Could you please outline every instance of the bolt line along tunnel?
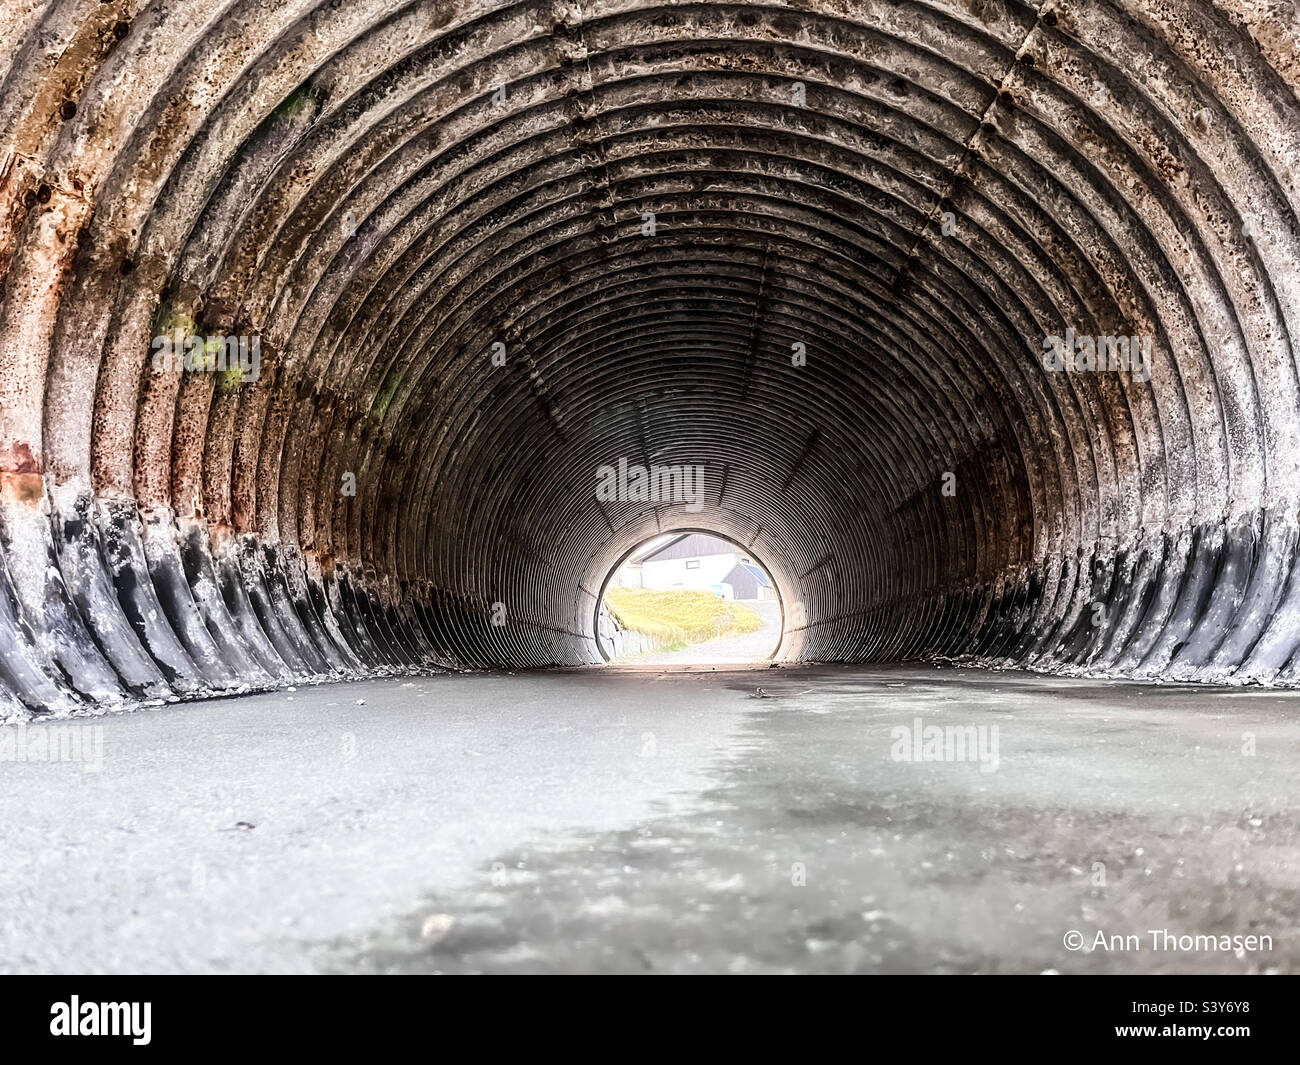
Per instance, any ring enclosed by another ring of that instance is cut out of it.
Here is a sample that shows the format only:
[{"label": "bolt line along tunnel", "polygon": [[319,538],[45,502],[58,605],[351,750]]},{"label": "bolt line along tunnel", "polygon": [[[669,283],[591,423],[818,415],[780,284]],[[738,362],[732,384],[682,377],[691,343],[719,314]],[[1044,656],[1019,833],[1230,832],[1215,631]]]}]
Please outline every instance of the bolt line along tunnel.
[{"label": "bolt line along tunnel", "polygon": [[[787,611],[782,660],[861,662],[936,658],[1113,676],[1294,683],[1300,676],[1300,484],[1298,212],[1300,25],[1291,4],[1196,0],[665,2],[646,0],[215,0],[6,0],[0,50],[0,712],[15,715],[442,665],[536,667],[599,662],[595,601],[611,568],[634,545],[679,527],[713,530],[765,559]],[[702,470],[698,501],[596,491],[598,469],[619,464]]]}]

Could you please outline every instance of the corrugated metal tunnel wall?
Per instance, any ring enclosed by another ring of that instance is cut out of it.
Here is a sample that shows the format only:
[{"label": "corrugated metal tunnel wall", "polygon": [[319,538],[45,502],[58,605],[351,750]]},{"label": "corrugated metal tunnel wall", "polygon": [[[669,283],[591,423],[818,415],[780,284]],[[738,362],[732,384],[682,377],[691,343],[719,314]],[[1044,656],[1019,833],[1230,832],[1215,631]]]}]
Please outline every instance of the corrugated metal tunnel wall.
[{"label": "corrugated metal tunnel wall", "polygon": [[[53,710],[442,663],[520,667],[595,662],[595,599],[612,563],[636,543],[671,528],[710,528],[747,546],[771,568],[787,610],[783,659],[871,661],[934,656],[1110,675],[1293,682],[1299,675],[1297,284],[1300,30],[1292,3],[1243,0],[687,3],[634,0],[106,0],[3,0],[0,59],[0,711]],[[619,463],[703,468],[698,501],[599,497],[596,470]]]}]

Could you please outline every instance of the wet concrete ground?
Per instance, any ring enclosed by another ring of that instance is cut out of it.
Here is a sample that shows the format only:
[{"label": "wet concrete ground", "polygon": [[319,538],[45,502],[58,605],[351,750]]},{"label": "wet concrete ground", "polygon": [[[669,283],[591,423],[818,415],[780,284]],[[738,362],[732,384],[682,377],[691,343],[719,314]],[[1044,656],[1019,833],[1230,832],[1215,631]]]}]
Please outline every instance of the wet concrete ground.
[{"label": "wet concrete ground", "polygon": [[[726,972],[1291,972],[1300,970],[1300,695],[1130,685],[956,669],[828,667],[744,672],[603,671],[390,680],[279,693],[102,718],[103,768],[94,773],[75,763],[0,762],[0,894],[0,967],[5,971]],[[1204,940],[1180,950],[1179,936],[1271,936],[1270,949]],[[969,746],[935,747],[932,726],[961,727]],[[967,759],[900,761],[904,753]]]}]

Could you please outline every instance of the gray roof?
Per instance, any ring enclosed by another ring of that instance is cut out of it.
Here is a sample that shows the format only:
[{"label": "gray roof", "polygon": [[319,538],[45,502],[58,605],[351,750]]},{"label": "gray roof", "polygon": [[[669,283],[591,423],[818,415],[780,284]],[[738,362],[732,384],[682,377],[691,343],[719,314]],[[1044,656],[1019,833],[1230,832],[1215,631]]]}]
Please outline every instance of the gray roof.
[{"label": "gray roof", "polygon": [[739,554],[742,549],[728,541],[710,535],[697,533],[690,533],[680,535],[645,556],[634,556],[634,560],[640,562],[702,557],[726,554]]}]

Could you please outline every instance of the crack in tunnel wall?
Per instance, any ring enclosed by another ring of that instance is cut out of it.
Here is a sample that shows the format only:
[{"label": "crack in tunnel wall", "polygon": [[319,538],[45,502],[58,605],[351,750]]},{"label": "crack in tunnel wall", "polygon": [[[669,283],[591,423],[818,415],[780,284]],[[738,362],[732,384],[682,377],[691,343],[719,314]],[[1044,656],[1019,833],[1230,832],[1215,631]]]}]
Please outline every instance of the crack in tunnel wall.
[{"label": "crack in tunnel wall", "polygon": [[[0,54],[0,712],[49,711],[441,665],[533,667],[600,662],[592,624],[601,583],[627,549],[666,530],[707,527],[762,555],[788,608],[783,659],[851,662],[939,657],[1095,675],[1293,683],[1300,679],[1300,580],[1295,579],[1300,450],[1296,367],[1300,30],[1290,2],[943,2],[651,3],[644,0],[540,0],[529,2],[7,0]],[[596,468],[622,460],[644,466],[694,464],[705,470],[701,502],[596,498]],[[252,339],[257,367],[156,369],[157,337]],[[1150,362],[1087,369],[1085,346],[1129,336]]]}]

